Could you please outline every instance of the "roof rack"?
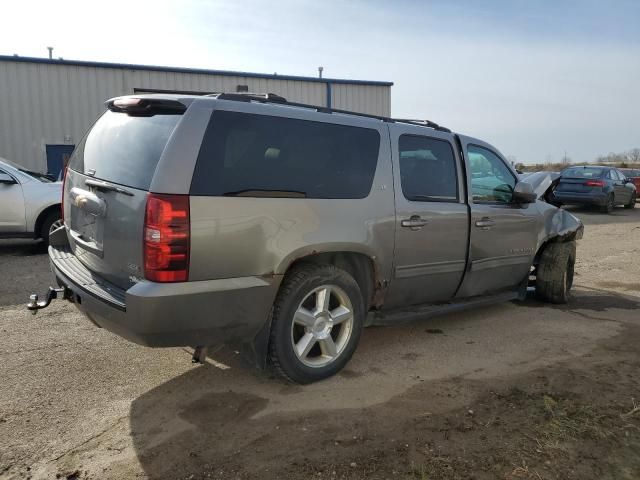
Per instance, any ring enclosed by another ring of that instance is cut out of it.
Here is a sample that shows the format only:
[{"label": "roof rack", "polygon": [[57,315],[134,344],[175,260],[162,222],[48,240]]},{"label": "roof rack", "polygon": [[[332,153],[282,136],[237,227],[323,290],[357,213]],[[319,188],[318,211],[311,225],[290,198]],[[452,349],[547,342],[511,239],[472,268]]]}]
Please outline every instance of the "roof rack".
[{"label": "roof rack", "polygon": [[359,116],[378,120],[391,123],[404,123],[432,128],[436,130],[451,133],[451,130],[436,123],[429,120],[398,119],[370,114],[361,113],[352,111],[288,101],[287,99],[279,95],[272,93],[213,93],[204,96],[213,97],[221,100],[225,100],[249,102],[270,103],[290,106],[311,109],[324,113],[335,113]]}]

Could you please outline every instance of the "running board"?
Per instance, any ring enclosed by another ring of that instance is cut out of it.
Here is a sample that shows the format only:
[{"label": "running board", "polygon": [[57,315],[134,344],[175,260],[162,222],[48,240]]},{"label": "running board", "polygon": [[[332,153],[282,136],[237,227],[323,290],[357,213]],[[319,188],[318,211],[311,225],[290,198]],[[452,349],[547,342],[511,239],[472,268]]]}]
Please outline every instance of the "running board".
[{"label": "running board", "polygon": [[519,298],[519,291],[510,291],[488,296],[475,297],[455,302],[450,302],[442,304],[431,304],[408,307],[397,309],[387,312],[378,311],[370,312],[365,322],[365,326],[385,326],[402,324],[439,315],[461,311],[476,307],[481,307],[513,300]]}]

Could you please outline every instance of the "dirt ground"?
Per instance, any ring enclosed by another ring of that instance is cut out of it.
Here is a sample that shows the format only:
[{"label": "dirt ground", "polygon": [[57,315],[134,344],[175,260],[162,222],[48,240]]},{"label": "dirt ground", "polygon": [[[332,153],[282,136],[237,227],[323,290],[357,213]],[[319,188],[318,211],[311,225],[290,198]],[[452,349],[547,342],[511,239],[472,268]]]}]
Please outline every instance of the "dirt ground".
[{"label": "dirt ground", "polygon": [[332,479],[640,479],[640,206],[632,211],[617,209],[609,216],[586,210],[572,210],[585,222],[585,238],[579,242],[574,296],[567,306],[549,306],[530,299],[427,320],[404,326],[366,329],[353,359],[341,375],[307,387],[285,384],[268,372],[255,371],[230,350],[219,350],[205,366],[193,366],[185,349],[149,349],[131,344],[90,324],[69,304],[59,302],[33,317],[22,306],[32,288],[43,292],[50,282],[46,256],[36,243],[0,241],[0,478],[67,479],[231,479],[321,478]]}]

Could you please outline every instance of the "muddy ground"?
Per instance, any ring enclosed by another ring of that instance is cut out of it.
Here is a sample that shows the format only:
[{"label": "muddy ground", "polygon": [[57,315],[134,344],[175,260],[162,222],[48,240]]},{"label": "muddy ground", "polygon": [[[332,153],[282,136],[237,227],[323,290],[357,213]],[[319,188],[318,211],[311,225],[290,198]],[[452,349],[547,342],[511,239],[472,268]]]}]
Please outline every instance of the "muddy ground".
[{"label": "muddy ground", "polygon": [[640,479],[640,207],[632,211],[617,209],[609,216],[586,210],[573,210],[586,223],[585,238],[579,242],[575,293],[569,305],[554,307],[529,299],[523,303],[508,303],[396,327],[366,329],[351,364],[337,377],[306,387],[285,384],[268,372],[256,372],[231,351],[221,350],[204,366],[191,366],[189,353],[182,349],[153,350],[134,345],[91,325],[70,305],[59,303],[33,317],[21,305],[34,285],[43,290],[50,282],[46,257],[35,243],[13,241],[0,243],[0,478],[149,479],[247,478],[568,479]]}]

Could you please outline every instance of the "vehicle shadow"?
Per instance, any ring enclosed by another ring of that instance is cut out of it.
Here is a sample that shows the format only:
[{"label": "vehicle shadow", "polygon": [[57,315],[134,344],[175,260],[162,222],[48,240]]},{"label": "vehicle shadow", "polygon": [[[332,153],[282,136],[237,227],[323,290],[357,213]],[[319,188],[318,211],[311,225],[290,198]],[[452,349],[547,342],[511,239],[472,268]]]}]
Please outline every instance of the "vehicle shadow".
[{"label": "vehicle shadow", "polygon": [[518,302],[520,305],[532,308],[549,308],[562,311],[587,310],[598,312],[603,312],[609,309],[633,310],[640,310],[640,297],[636,297],[613,292],[607,290],[581,286],[576,286],[574,290],[580,290],[577,294],[571,295],[567,304],[559,304],[557,305],[545,303],[535,298],[535,294],[529,293],[524,301]]},{"label": "vehicle shadow", "polygon": [[47,248],[42,241],[26,239],[4,239],[0,241],[0,256],[29,256],[47,254]]},{"label": "vehicle shadow", "polygon": [[[253,369],[233,351],[225,349],[214,353],[214,363],[199,366],[143,394],[132,402],[129,419],[133,444],[140,464],[150,479],[175,478],[208,478],[234,478],[239,471],[244,475],[272,478],[263,472],[280,469],[294,460],[299,462],[324,449],[334,449],[348,441],[353,443],[354,427],[367,410],[352,410],[354,405],[346,399],[374,397],[398,382],[397,376],[411,372],[418,374],[416,382],[464,375],[465,369],[479,369],[492,362],[490,349],[495,341],[495,332],[503,332],[505,339],[500,344],[511,342],[501,325],[512,324],[519,337],[526,338],[530,308],[551,307],[531,297],[516,306],[509,303],[487,307],[461,315],[450,315],[417,321],[409,325],[365,329],[355,359],[339,374],[322,382],[305,386],[286,384],[270,372],[261,372]],[[640,300],[602,291],[580,290],[569,305],[549,308],[560,316],[554,320],[565,333],[567,320],[581,322],[568,312],[576,309],[600,311],[610,308],[633,310],[640,308]],[[527,348],[524,344],[514,346],[514,351]],[[454,372],[443,376],[443,370]],[[298,408],[289,408],[298,401]]]}]

